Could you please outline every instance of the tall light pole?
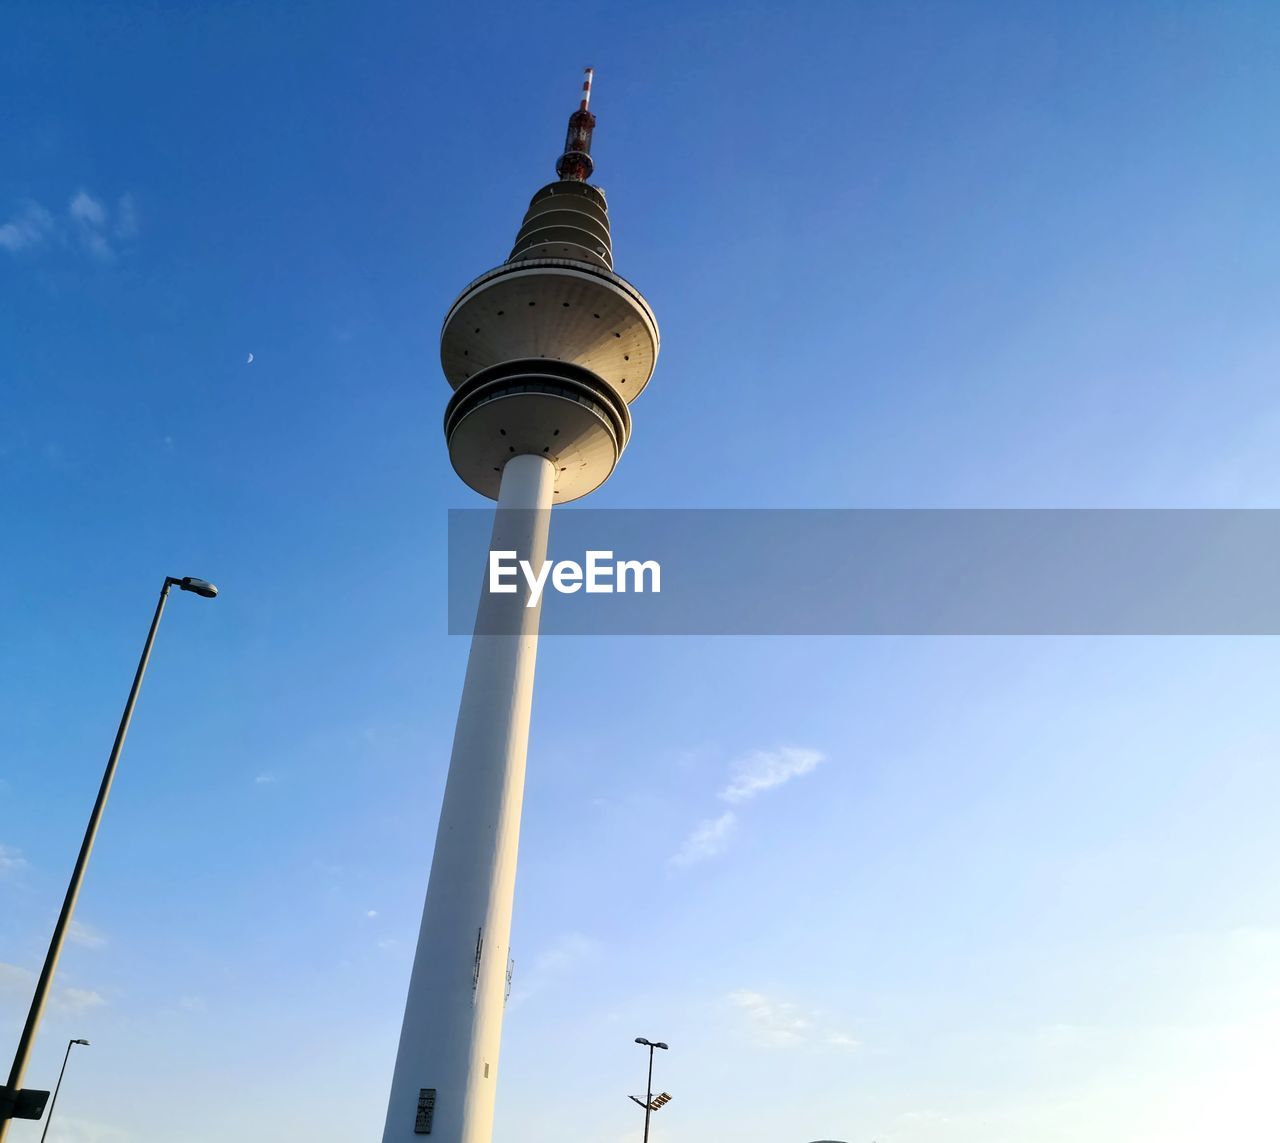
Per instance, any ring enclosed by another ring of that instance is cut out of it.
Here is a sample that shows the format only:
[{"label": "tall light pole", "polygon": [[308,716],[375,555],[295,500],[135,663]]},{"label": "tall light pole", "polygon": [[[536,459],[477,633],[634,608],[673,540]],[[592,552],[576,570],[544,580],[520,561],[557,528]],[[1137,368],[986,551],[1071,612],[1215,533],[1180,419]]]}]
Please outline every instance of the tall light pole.
[{"label": "tall light pole", "polygon": [[214,584],[192,577],[168,577],[164,582],[112,748],[39,978],[17,1049],[7,1085],[0,1089],[0,1143],[7,1137],[9,1124],[14,1117],[39,1119],[43,1110],[45,1092],[22,1092],[21,1086],[33,1041],[42,1016],[58,961],[72,917],[89,857],[92,850],[160,622],[171,586],[208,599],[219,594]]},{"label": "tall light pole", "polygon": [[[659,349],[657,321],[641,293],[615,272],[610,222],[604,191],[587,181],[593,170],[590,149],[595,116],[589,109],[591,74],[588,70],[553,181],[534,194],[506,262],[475,279],[448,310],[441,334],[441,367],[454,390],[443,422],[452,466],[474,491],[498,502],[490,552],[509,551],[535,569],[544,566],[551,507],[586,496],[609,479],[631,435],[630,403],[649,382]],[[491,1143],[508,968],[517,858],[541,605],[522,587],[514,594],[483,593],[471,644],[381,1143],[413,1143],[424,1134],[444,1143]]]},{"label": "tall light pole", "polygon": [[[648,1076],[646,1089],[644,1134],[643,1138],[644,1143],[648,1143],[650,1120],[655,1102],[652,1091],[653,1058],[655,1049],[668,1050],[668,1045],[664,1042],[652,1042],[642,1037],[636,1037],[635,1042],[643,1046],[647,1046],[649,1050]],[[640,1103],[636,1097],[631,1097],[635,1102]]]},{"label": "tall light pole", "polygon": [[65,1071],[71,1048],[74,1045],[90,1046],[90,1042],[85,1039],[72,1039],[68,1043],[59,1077],[49,1104],[41,1137],[41,1143],[45,1141],[47,1135]]}]

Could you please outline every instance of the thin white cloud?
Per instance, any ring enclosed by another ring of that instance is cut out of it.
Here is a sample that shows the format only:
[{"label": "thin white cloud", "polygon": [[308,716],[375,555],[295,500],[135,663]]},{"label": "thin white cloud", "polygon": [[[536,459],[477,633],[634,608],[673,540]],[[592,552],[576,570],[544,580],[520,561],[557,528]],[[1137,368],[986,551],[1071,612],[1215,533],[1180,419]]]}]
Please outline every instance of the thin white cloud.
[{"label": "thin white cloud", "polygon": [[78,223],[97,228],[105,226],[107,219],[107,211],[103,204],[86,191],[82,189],[73,196],[69,204],[68,213],[72,220]]},{"label": "thin white cloud", "polygon": [[272,772],[262,772],[255,777],[254,782],[257,785],[263,785],[272,784],[277,781],[277,777]]},{"label": "thin white cloud", "polygon": [[73,229],[82,248],[94,257],[105,261],[114,257],[115,252],[108,239],[106,231],[109,224],[108,213],[104,205],[87,192],[81,189],[70,201],[68,213]]},{"label": "thin white cloud", "polygon": [[534,966],[534,972],[539,974],[564,973],[577,968],[597,955],[600,950],[599,941],[578,932],[566,932],[558,937],[537,959]]},{"label": "thin white cloud", "polygon": [[370,919],[375,918],[379,915],[377,910],[371,909],[367,910],[365,916]]},{"label": "thin white cloud", "polygon": [[22,992],[29,989],[34,979],[33,974],[27,969],[10,963],[0,962],[0,995]]},{"label": "thin white cloud", "polygon": [[670,863],[677,866],[688,866],[717,856],[725,850],[737,822],[736,814],[731,809],[718,817],[706,819],[696,825],[681,847],[670,859]]},{"label": "thin white cloud", "polygon": [[727,996],[729,1003],[744,1014],[753,1039],[757,1042],[768,1046],[790,1048],[811,1044],[818,1044],[846,1049],[857,1047],[859,1043],[845,1032],[825,1026],[817,1013],[804,1011],[793,1003],[775,1000],[757,992],[738,989]]},{"label": "thin white cloud", "polygon": [[127,241],[137,236],[138,230],[138,223],[136,206],[132,195],[126,194],[120,198],[117,206],[114,232],[116,237]]},{"label": "thin white cloud", "polygon": [[28,867],[28,862],[23,858],[20,850],[0,843],[0,879],[19,874]]},{"label": "thin white cloud", "polygon": [[92,926],[73,920],[68,931],[68,937],[74,943],[84,947],[94,949],[103,947],[107,942],[103,934]]},{"label": "thin white cloud", "polygon": [[29,202],[0,227],[0,248],[13,253],[41,244],[53,236],[56,230],[55,220],[49,211],[37,203]]},{"label": "thin white cloud", "polygon": [[76,1014],[105,1005],[107,1000],[96,991],[76,988],[65,988],[54,993],[53,1000],[54,1006],[63,1013]]},{"label": "thin white cloud", "polygon": [[37,202],[27,202],[0,227],[0,248],[12,254],[49,244],[55,244],[64,248],[79,248],[99,261],[110,261],[116,256],[118,243],[131,241],[138,234],[138,215],[133,197],[127,193],[119,199],[114,212],[102,201],[85,189],[80,189],[70,197],[65,212],[56,214]]},{"label": "thin white cloud", "polygon": [[[718,793],[718,798],[735,806],[810,772],[826,758],[817,750],[795,747],[782,747],[772,751],[757,751],[737,760],[732,767],[730,780]],[[670,859],[670,865],[688,866],[720,855],[725,851],[738,822],[735,811],[729,810],[719,816],[705,819],[698,823],[679,849]]]},{"label": "thin white cloud", "polygon": [[777,1046],[791,1046],[799,1044],[812,1035],[812,1023],[801,1015],[793,1004],[772,1001],[760,993],[741,990],[729,994],[728,998],[731,1004],[744,1012],[757,1039]]},{"label": "thin white cloud", "polygon": [[602,949],[600,942],[580,932],[570,931],[559,935],[537,957],[528,970],[512,974],[512,1002],[518,1003],[541,991],[573,979],[575,974],[599,959]]},{"label": "thin white cloud", "polygon": [[729,784],[720,791],[719,798],[732,804],[739,804],[755,797],[762,792],[775,788],[810,772],[826,758],[817,750],[793,747],[783,747],[773,751],[758,751],[738,761]]},{"label": "thin white cloud", "polygon": [[[28,1003],[35,984],[36,974],[29,969],[9,963],[0,962],[0,1006],[24,1005]],[[62,1014],[77,1014],[106,1004],[106,999],[96,991],[70,987],[54,988],[51,998],[52,1007]]]}]

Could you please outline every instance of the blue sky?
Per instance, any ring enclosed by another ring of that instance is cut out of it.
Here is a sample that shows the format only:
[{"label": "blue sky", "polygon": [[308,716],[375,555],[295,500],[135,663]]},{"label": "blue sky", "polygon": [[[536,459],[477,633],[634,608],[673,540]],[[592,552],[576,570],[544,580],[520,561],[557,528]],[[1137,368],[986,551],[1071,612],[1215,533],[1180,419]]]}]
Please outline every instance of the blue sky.
[{"label": "blue sky", "polygon": [[[50,1143],[375,1139],[380,1130],[463,667],[466,641],[445,635],[445,510],[480,503],[450,472],[440,429],[439,320],[462,285],[506,256],[528,197],[550,177],[584,64],[596,66],[597,168],[611,204],[617,265],[653,302],[665,343],[623,464],[589,506],[1277,507],[1279,14],[1268,4],[8,4],[0,17],[0,461],[5,509],[0,729],[0,1018],[13,1043],[162,576],[205,575],[224,595],[172,600],[28,1083],[51,1085],[67,1037],[81,1036]],[[644,1060],[635,1035],[668,1040],[656,1082],[676,1096],[654,1121],[658,1142],[1183,1143],[1280,1135],[1267,1063],[1280,1048],[1277,646],[1270,640],[562,640],[545,641],[538,670],[497,1143],[635,1143]]]}]

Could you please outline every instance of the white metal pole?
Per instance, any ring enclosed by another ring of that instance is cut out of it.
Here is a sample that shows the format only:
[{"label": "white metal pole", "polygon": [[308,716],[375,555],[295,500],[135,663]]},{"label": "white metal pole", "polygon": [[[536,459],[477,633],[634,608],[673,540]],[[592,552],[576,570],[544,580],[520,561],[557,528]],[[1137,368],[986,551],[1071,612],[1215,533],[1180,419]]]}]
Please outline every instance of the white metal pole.
[{"label": "white metal pole", "polygon": [[[517,594],[483,595],[469,655],[420,932],[392,1083],[383,1143],[414,1143],[428,1133],[441,1143],[491,1143],[500,1039],[510,947],[510,932],[540,609],[525,607],[529,592],[521,575]],[[514,550],[537,570],[545,559],[556,468],[545,456],[518,455],[504,466],[491,550]],[[481,634],[498,628],[515,634]]]}]

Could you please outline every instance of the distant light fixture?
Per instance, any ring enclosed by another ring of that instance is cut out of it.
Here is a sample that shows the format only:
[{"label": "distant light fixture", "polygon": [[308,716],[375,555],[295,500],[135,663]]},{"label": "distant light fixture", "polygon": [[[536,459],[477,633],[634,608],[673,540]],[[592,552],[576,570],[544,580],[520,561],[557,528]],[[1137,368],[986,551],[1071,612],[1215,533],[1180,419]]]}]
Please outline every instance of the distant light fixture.
[{"label": "distant light fixture", "polygon": [[655,1042],[643,1037],[636,1037],[634,1042],[649,1049],[648,1072],[645,1097],[629,1096],[630,1099],[645,1110],[645,1118],[643,1136],[643,1143],[648,1143],[650,1118],[652,1113],[665,1105],[673,1097],[667,1092],[661,1092],[656,1097],[652,1091],[653,1061],[655,1049],[669,1050],[666,1042]]},{"label": "distant light fixture", "polygon": [[46,1092],[22,1088],[22,1083],[65,939],[73,923],[74,908],[120,758],[171,586],[209,598],[217,596],[217,588],[209,582],[193,577],[178,578],[167,575],[164,580],[112,748],[107,760],[99,790],[85,830],[79,854],[68,884],[60,914],[53,931],[14,1057],[7,1085],[0,1087],[0,1143],[6,1138],[10,1120],[15,1117],[37,1119],[44,1117],[45,1126],[41,1141],[48,1130],[72,1046],[90,1046],[86,1038],[68,1039],[59,1080],[45,1109]]},{"label": "distant light fixture", "polygon": [[[89,1046],[89,1040],[81,1038],[76,1038],[68,1041],[62,1066],[44,1118],[44,1125],[40,1138],[40,1143],[45,1143],[64,1076],[72,1047],[78,1045]],[[7,1120],[0,1122],[0,1129],[7,1127]],[[166,591],[169,584],[166,580]],[[160,600],[163,604],[163,594]],[[1,1137],[4,1131],[0,1130]],[[31,1118],[39,1118],[38,1115]],[[39,1093],[43,1095],[48,1093]]]},{"label": "distant light fixture", "polygon": [[204,598],[215,598],[218,594],[218,588],[210,582],[194,577],[188,576],[173,580],[181,590],[194,593]]}]

